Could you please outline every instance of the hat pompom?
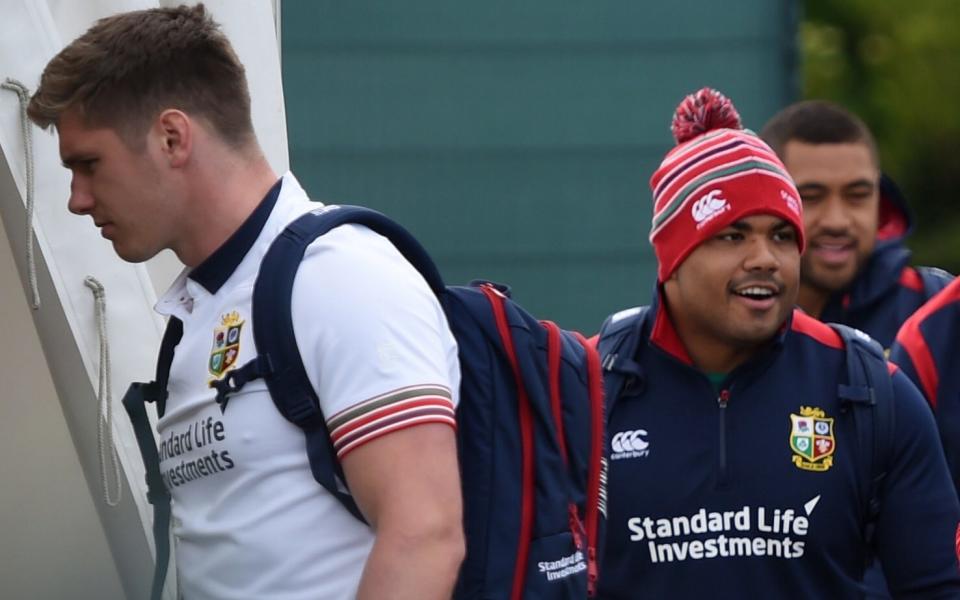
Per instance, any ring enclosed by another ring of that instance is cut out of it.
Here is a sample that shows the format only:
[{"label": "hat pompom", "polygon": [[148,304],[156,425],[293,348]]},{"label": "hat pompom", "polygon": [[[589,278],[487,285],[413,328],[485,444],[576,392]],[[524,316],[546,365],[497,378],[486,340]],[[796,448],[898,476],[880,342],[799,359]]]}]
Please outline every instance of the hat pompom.
[{"label": "hat pompom", "polygon": [[687,96],[676,109],[671,126],[671,130],[678,145],[712,130],[725,128],[730,129],[742,129],[742,123],[739,115],[731,100],[717,90],[705,87],[695,93]]}]

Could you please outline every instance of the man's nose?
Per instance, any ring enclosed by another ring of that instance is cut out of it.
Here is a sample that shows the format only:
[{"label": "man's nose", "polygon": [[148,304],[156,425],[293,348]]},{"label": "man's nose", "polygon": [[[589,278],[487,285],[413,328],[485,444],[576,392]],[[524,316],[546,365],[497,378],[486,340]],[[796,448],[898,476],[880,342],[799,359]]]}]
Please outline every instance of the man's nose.
[{"label": "man's nose", "polygon": [[821,211],[819,223],[820,228],[831,232],[840,233],[844,233],[850,228],[850,218],[842,199],[833,194],[824,201]]},{"label": "man's nose", "polygon": [[773,242],[765,237],[758,236],[751,241],[748,252],[744,262],[744,269],[750,271],[758,270],[767,271],[777,271],[780,267],[780,262],[772,246]]},{"label": "man's nose", "polygon": [[88,187],[83,180],[75,175],[71,178],[70,195],[68,202],[68,209],[72,212],[79,215],[89,214],[93,207],[94,203],[93,197]]}]

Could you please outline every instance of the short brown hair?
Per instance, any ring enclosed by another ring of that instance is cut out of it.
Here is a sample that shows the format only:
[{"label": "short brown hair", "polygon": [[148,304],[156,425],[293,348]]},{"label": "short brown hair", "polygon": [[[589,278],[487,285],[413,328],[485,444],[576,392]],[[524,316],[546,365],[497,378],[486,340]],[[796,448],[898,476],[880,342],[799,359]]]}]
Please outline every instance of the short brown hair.
[{"label": "short brown hair", "polygon": [[761,130],[760,136],[778,155],[783,161],[785,145],[793,140],[810,144],[829,144],[862,143],[868,147],[875,162],[879,166],[878,154],[875,139],[866,124],[858,117],[837,104],[822,100],[810,100],[795,103],[785,108],[772,117]]},{"label": "short brown hair", "polygon": [[114,127],[129,146],[139,147],[150,121],[164,109],[175,108],[204,119],[231,146],[240,148],[253,139],[250,99],[244,68],[226,37],[201,4],[191,7],[159,8],[122,13],[98,20],[89,30],[66,47],[48,63],[28,107],[29,118],[42,127],[55,126],[64,111],[77,107],[88,125]]}]

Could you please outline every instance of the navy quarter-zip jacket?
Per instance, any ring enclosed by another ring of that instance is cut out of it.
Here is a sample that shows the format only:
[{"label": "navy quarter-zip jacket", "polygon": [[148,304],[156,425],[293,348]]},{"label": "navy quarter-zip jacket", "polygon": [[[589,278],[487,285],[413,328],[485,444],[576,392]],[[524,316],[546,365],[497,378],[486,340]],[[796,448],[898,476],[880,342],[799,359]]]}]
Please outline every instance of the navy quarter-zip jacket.
[{"label": "navy quarter-zip jacket", "polygon": [[916,385],[924,395],[934,411],[946,457],[956,488],[960,492],[960,279],[953,281],[950,285],[907,320],[901,329],[891,351],[891,358]]},{"label": "navy quarter-zip jacket", "polygon": [[[832,329],[796,310],[768,348],[727,376],[718,389],[691,362],[665,311],[655,303],[640,323],[641,342],[634,360],[641,377],[608,402],[608,534],[600,571],[601,599],[799,598],[860,598],[866,553],[864,538],[866,494],[862,488],[865,449],[859,448],[852,411],[838,399],[838,384],[846,380],[845,353],[840,336]],[[955,547],[960,511],[948,474],[931,414],[919,393],[902,373],[893,374],[895,420],[893,461],[880,490],[882,505],[876,528],[877,550],[892,590],[901,597],[960,598],[960,574]]]}]

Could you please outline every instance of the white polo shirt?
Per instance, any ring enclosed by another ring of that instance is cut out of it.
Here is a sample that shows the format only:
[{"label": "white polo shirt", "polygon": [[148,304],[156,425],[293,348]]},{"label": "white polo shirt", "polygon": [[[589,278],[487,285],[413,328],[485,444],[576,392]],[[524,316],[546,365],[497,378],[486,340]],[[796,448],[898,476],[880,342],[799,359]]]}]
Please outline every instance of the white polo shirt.
[{"label": "white polo shirt", "polygon": [[[288,172],[236,234],[199,267],[180,276],[157,304],[156,311],[182,319],[185,331],[172,362],[166,413],[159,422],[161,470],[172,495],[178,576],[186,600],[228,599],[339,600],[353,597],[374,538],[370,529],[351,515],[312,478],[303,432],[280,416],[262,379],[247,384],[221,412],[209,383],[257,356],[251,321],[251,295],[261,260],[273,239],[297,216],[317,207]],[[386,239],[361,226],[345,225],[332,231],[309,246],[294,283],[292,306],[295,334],[306,371],[316,390],[339,457],[384,434],[424,422],[453,423],[460,378],[456,344],[438,302],[424,280]]]}]

